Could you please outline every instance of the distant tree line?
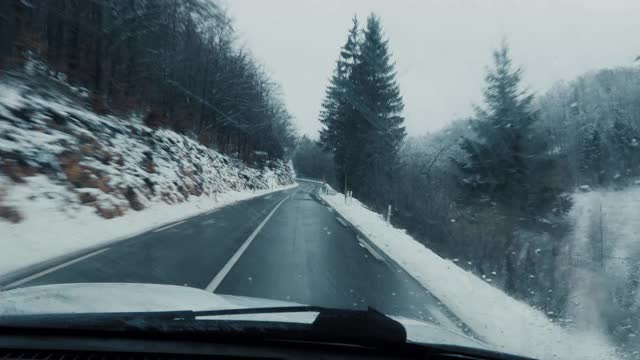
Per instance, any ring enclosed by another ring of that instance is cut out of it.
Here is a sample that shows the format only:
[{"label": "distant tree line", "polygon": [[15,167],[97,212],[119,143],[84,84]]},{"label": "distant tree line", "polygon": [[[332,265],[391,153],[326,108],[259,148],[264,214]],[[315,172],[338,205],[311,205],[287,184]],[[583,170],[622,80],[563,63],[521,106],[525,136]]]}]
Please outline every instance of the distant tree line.
[{"label": "distant tree line", "polygon": [[569,161],[570,175],[574,185],[594,188],[607,186],[622,187],[637,181],[640,176],[640,71],[636,68],[618,68],[603,70],[586,74],[569,83],[558,83],[539,100],[541,122],[540,127],[550,140],[557,152],[564,154]]},{"label": "distant tree line", "polygon": [[283,103],[278,89],[247,51],[235,46],[232,26],[224,11],[212,1],[192,0],[55,0],[9,0],[0,2],[0,65],[8,71],[26,62],[25,54],[33,54],[46,61],[51,68],[67,75],[70,80],[91,90],[91,104],[96,111],[106,112],[145,109],[147,125],[167,127],[194,137],[203,143],[220,151],[246,159],[256,150],[267,151],[271,157],[283,157],[294,145],[295,139],[290,116]]},{"label": "distant tree line", "polygon": [[324,151],[319,143],[305,135],[301,137],[293,154],[292,160],[297,176],[324,181],[336,187],[335,170],[332,156]]}]

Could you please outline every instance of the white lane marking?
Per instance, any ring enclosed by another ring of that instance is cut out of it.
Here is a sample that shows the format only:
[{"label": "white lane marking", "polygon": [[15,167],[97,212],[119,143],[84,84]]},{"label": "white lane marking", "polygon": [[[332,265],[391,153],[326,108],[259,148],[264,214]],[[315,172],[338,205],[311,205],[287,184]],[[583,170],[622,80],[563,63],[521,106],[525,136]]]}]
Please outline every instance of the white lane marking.
[{"label": "white lane marking", "polygon": [[168,225],[155,230],[152,231],[154,232],[158,232],[175,226],[183,223],[187,221],[185,220],[172,224]]},{"label": "white lane marking", "polygon": [[273,195],[267,195],[269,196],[265,196],[263,199],[267,200],[272,198]]},{"label": "white lane marking", "polygon": [[384,261],[384,258],[376,251],[370,246],[367,243],[367,242],[360,237],[358,236],[357,238],[362,247],[363,247],[368,251],[370,252],[373,257],[380,261]]},{"label": "white lane marking", "polygon": [[283,203],[290,197],[287,196],[277,204],[258,226],[253,232],[245,241],[219,272],[213,279],[205,289],[206,291],[214,292],[238,260],[240,257],[267,222],[281,205]]},{"label": "white lane marking", "polygon": [[221,209],[215,209],[210,211],[206,213],[205,214],[205,215],[209,215],[216,212],[220,210]]},{"label": "white lane marking", "polygon": [[316,180],[303,178],[296,178],[296,180],[306,182],[310,182],[320,184],[324,184],[324,182]]},{"label": "white lane marking", "polygon": [[336,217],[337,221],[345,227],[349,227],[347,225],[340,217]]},{"label": "white lane marking", "polygon": [[99,254],[109,250],[111,248],[104,248],[77,258],[43,271],[17,281],[11,283],[3,287],[3,289],[12,288],[41,277],[48,274],[66,267]]}]

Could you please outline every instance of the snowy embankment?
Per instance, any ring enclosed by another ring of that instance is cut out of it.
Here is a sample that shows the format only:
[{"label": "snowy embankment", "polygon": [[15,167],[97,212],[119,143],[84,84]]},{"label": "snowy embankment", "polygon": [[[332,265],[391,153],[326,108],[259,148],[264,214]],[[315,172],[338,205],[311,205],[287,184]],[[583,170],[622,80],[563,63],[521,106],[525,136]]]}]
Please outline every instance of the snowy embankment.
[{"label": "snowy embankment", "polygon": [[541,312],[508,296],[503,292],[471,273],[459,267],[453,262],[440,257],[411,237],[403,230],[394,228],[386,223],[381,215],[367,209],[355,199],[346,205],[343,194],[321,195],[326,201],[384,251],[478,334],[502,351],[545,359],[617,359],[615,351],[601,336],[591,333],[574,333],[552,322]]},{"label": "snowy embankment", "polygon": [[640,305],[639,284],[640,234],[640,186],[635,185],[619,189],[598,189],[591,191],[574,194],[574,205],[569,215],[573,222],[572,230],[565,242],[571,244],[572,269],[571,273],[569,303],[581,305],[569,307],[568,313],[574,320],[574,327],[582,329],[593,329],[610,328],[619,341],[635,356],[631,358],[640,358],[640,343],[637,339],[640,328],[640,319],[637,315]]},{"label": "snowy embankment", "polygon": [[140,117],[123,118],[96,114],[82,105],[82,94],[74,94],[72,87],[47,91],[14,79],[0,79],[0,250],[0,275],[55,257],[129,236],[237,201],[294,186],[294,172],[290,165],[282,162],[270,162],[260,169],[249,168],[241,162],[218,153],[189,138],[165,129],[154,130],[143,125]]}]

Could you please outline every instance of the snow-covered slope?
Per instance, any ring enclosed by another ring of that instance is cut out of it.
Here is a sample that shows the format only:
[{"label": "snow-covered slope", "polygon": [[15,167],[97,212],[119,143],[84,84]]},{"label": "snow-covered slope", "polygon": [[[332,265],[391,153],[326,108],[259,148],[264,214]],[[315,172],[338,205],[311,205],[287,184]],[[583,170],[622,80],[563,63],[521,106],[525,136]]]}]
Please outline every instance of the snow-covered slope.
[{"label": "snow-covered slope", "polygon": [[638,262],[640,258],[640,186],[637,185],[618,190],[602,189],[574,194],[574,205],[569,215],[573,222],[572,231],[564,242],[570,245],[572,263],[570,285],[569,303],[580,306],[569,306],[568,313],[574,321],[574,327],[587,330],[606,328],[631,352],[635,352],[636,358],[640,357],[640,343],[637,339],[640,328],[640,320],[638,313],[640,306],[640,266]]},{"label": "snow-covered slope", "polygon": [[145,230],[232,202],[294,185],[294,172],[290,165],[279,161],[270,162],[260,169],[251,168],[238,161],[207,148],[189,138],[165,129],[154,130],[143,125],[140,118],[134,115],[127,119],[99,115],[82,106],[73,96],[65,96],[59,91],[43,90],[16,80],[0,79],[0,250],[0,274],[59,255]]},{"label": "snow-covered slope", "polygon": [[547,359],[614,359],[618,358],[614,349],[598,333],[570,331],[551,321],[544,314],[513,298],[471,273],[459,267],[453,262],[442,258],[412,238],[403,230],[394,228],[386,223],[382,216],[367,209],[355,199],[346,205],[343,194],[321,196],[344,217],[357,227],[427,289],[437,297],[478,334],[502,351]]}]

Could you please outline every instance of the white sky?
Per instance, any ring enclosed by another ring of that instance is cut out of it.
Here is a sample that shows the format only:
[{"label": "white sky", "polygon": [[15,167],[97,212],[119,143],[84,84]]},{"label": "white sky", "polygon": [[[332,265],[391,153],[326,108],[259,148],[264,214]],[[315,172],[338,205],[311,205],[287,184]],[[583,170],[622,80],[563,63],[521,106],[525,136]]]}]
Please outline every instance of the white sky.
[{"label": "white sky", "polygon": [[490,64],[492,51],[505,36],[510,44],[515,63],[523,66],[525,83],[536,93],[544,92],[557,80],[569,80],[584,72],[604,67],[633,65],[634,58],[640,54],[640,0],[320,0],[225,0],[227,9],[234,22],[241,44],[247,47],[281,85],[288,107],[300,132],[316,137],[320,124],[317,119],[324,91],[334,67],[340,47],[344,44],[353,15],[357,14],[362,24],[371,11],[380,15],[395,60],[405,104],[405,124],[410,135],[418,135],[439,129],[453,119],[471,114],[471,103],[481,103],[481,93],[486,66]]}]

